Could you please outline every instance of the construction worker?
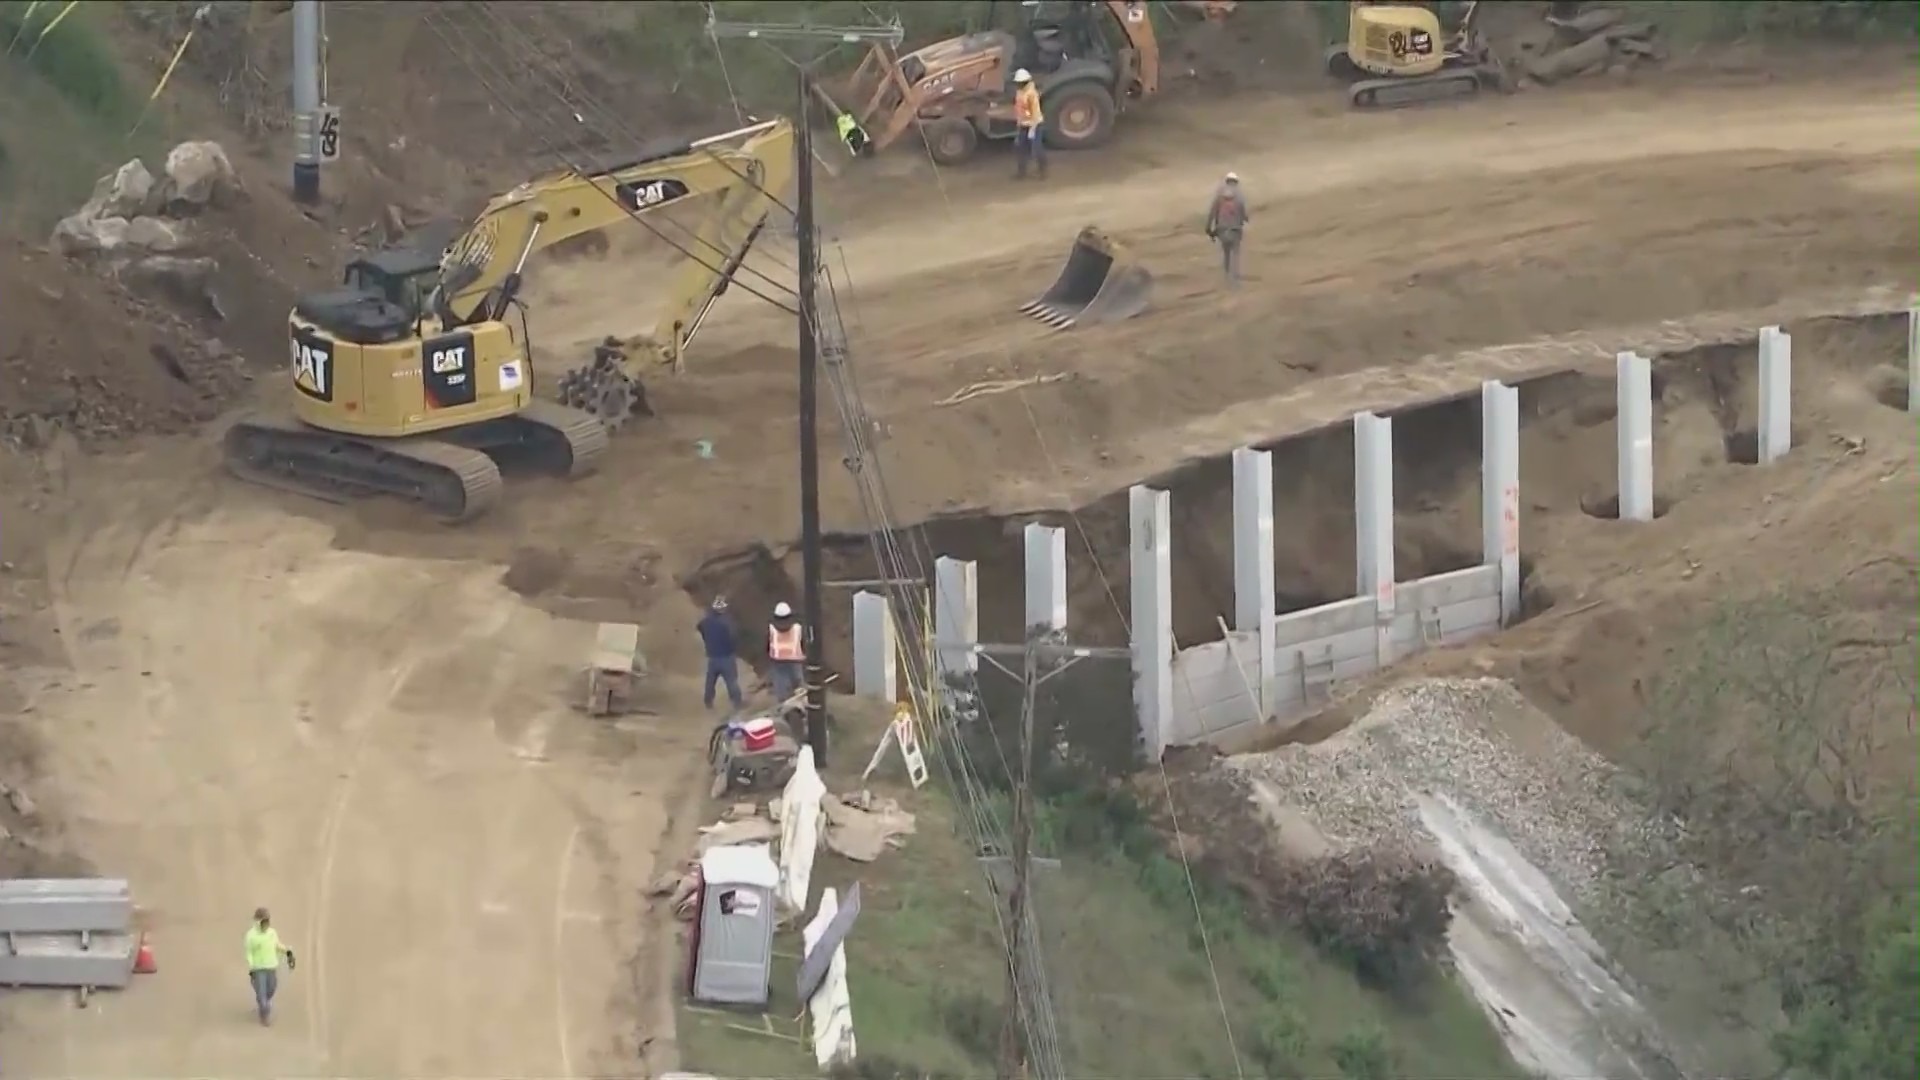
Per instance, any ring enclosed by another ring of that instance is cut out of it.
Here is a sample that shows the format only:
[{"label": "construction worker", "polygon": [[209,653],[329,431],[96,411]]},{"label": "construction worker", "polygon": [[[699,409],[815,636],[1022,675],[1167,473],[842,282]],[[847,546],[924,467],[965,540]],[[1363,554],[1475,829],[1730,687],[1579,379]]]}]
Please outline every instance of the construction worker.
[{"label": "construction worker", "polygon": [[841,112],[836,115],[835,122],[836,132],[852,154],[857,157],[862,156],[870,145],[869,139],[854,117],[850,113]]},{"label": "construction worker", "polygon": [[768,629],[768,655],[773,694],[776,703],[784,702],[800,688],[804,681],[804,647],[802,639],[802,625],[795,617],[789,604],[783,601],[775,605]]},{"label": "construction worker", "polygon": [[1240,279],[1240,251],[1245,227],[1251,217],[1236,172],[1228,171],[1210,204],[1206,221],[1206,235],[1221,246],[1224,274],[1229,287],[1238,286]]},{"label": "construction worker", "polygon": [[1038,178],[1045,179],[1047,167],[1044,142],[1044,116],[1039,92],[1029,71],[1023,68],[1014,73],[1016,88],[1014,103],[1015,121],[1016,179],[1025,178],[1029,162],[1036,166]]},{"label": "construction worker", "polygon": [[259,1022],[264,1026],[271,1024],[272,1001],[277,991],[277,972],[283,957],[289,972],[295,968],[295,958],[292,950],[283,944],[271,923],[269,912],[264,906],[255,910],[252,923],[245,935],[245,944],[250,980]]},{"label": "construction worker", "polygon": [[725,596],[716,596],[697,625],[706,657],[703,690],[703,704],[710,711],[714,705],[716,684],[724,682],[731,705],[736,710],[741,708],[744,700],[738,677],[737,643],[733,626],[728,615],[728,604]]}]

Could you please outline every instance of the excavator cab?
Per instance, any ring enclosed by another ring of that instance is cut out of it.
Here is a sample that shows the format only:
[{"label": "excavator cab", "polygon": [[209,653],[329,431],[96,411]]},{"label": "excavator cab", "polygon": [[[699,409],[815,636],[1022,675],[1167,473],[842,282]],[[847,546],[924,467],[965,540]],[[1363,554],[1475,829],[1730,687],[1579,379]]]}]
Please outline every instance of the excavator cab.
[{"label": "excavator cab", "polygon": [[296,300],[295,315],[342,342],[365,345],[392,342],[414,335],[439,276],[439,257],[422,251],[396,248],[378,251],[347,263],[340,287],[303,295]]}]

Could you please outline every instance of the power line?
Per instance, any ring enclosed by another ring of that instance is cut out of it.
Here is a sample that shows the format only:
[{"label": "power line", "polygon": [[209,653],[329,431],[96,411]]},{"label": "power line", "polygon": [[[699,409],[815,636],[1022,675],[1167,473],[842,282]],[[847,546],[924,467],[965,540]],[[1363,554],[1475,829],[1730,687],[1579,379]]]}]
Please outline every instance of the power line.
[{"label": "power line", "polygon": [[[1232,1023],[1192,869],[1169,777],[1163,761],[1157,754],[1154,763],[1158,771],[1184,875],[1221,1020],[1237,1075],[1244,1080],[1245,1072],[1238,1050]],[[1076,509],[1070,505],[1065,508],[1110,603],[1130,640],[1132,627],[1089,534]],[[1012,394],[1020,403],[1041,454],[1058,480],[1066,481],[1066,475],[1049,448],[1042,428],[1022,387],[1016,387]],[[942,167],[927,144],[922,140],[948,219],[957,223],[958,219],[946,184]],[[1011,347],[1002,341],[1001,349],[1008,366],[1018,379],[1021,370]]]},{"label": "power line", "polygon": [[[509,23],[491,4],[481,4],[475,9],[492,23],[497,40],[517,39],[521,47],[519,52],[530,59],[528,71],[559,104],[565,113],[558,126],[564,127],[567,119],[574,120],[576,126],[588,123],[581,113],[591,114],[596,125],[613,131],[637,148],[648,141],[613,110],[584,86],[570,86],[565,74],[552,59],[534,44],[530,35]],[[763,195],[776,207],[792,217],[794,210],[761,182],[712,149],[704,148],[708,158],[753,190]],[[693,243],[703,246],[723,260],[731,259],[733,252],[672,218],[663,218],[664,223],[685,233]],[[774,289],[791,296],[797,295],[795,288],[773,278],[758,269],[743,264],[740,269],[762,280]],[[761,253],[785,270],[794,269],[769,253]]]},{"label": "power line", "polygon": [[[891,521],[890,502],[868,439],[872,426],[858,397],[845,344],[845,329],[830,271],[823,274],[829,302],[825,314],[810,302],[801,307],[815,316],[812,341],[823,358],[841,412],[850,450],[848,465],[853,469],[870,525],[883,526],[869,533],[892,601],[909,615],[907,626],[926,625],[911,597],[900,596],[902,557]],[[1046,986],[1044,964],[1038,962],[1037,921],[1017,916],[1001,927],[1015,1009],[1023,1019],[1028,1043],[1043,1076],[1065,1078],[1051,996]],[[944,728],[934,742],[937,762],[967,806],[969,830],[976,838],[976,852],[988,850],[984,838],[998,830],[963,739],[942,724],[943,710],[934,704],[932,688],[916,675],[917,665],[909,663],[909,693],[920,713]],[[813,27],[740,27],[748,37],[786,36],[849,40],[859,36]],[[709,32],[718,51],[721,28],[709,11]],[[1005,768],[1005,753],[990,722],[987,729]],[[814,239],[810,217],[802,222],[802,244]],[[795,63],[802,71],[802,124],[805,120],[805,66]],[[998,892],[991,873],[985,873],[990,893]],[[925,563],[921,560],[917,580],[925,580]],[[1008,851],[1006,843],[997,841],[992,850]],[[801,166],[810,170],[813,162],[804,159]],[[809,260],[806,270],[819,272]],[[742,112],[735,96],[735,112]]]},{"label": "power line", "polygon": [[[903,624],[917,628],[928,626],[932,614],[923,596],[898,586],[898,581],[927,579],[929,549],[923,524],[901,529],[894,526],[896,518],[877,455],[868,439],[873,426],[859,399],[853,367],[843,346],[831,342],[823,348],[831,384],[836,385],[849,449],[849,465],[854,471],[891,604],[906,614]],[[908,666],[909,695],[917,711],[935,727],[935,761],[966,811],[961,824],[979,854],[1018,852],[1020,823],[1016,822],[1013,839],[999,821],[962,729],[968,723],[983,725],[1005,775],[1014,780],[1017,812],[1022,794],[1019,776],[975,687],[965,693],[975,715],[969,720],[960,709],[941,705],[932,672],[911,661]],[[989,891],[1002,911],[997,924],[1018,1010],[1038,1076],[1063,1078],[1069,1075],[1062,1059],[1053,995],[1048,986],[1037,915],[982,863],[982,871]],[[835,303],[820,329],[843,338],[845,326]],[[902,533],[917,539],[910,557],[899,544]],[[1021,760],[1031,762],[1029,746]],[[927,659],[916,651],[914,661]]]},{"label": "power line", "polygon": [[[443,18],[435,12],[425,12],[423,18],[428,26],[463,64],[495,104],[523,128],[530,132],[546,151],[579,175],[591,179],[595,174],[575,162],[543,135],[539,134],[540,128],[528,122],[473,59],[470,51],[460,49],[447,34],[449,30],[465,39],[464,33]],[[621,209],[626,215],[681,255],[697,263],[724,280],[728,275],[724,269],[707,262],[665,234],[643,215],[626,207],[612,194],[597,184],[588,184],[594,191]],[[742,282],[733,281],[742,290],[790,315],[797,314],[794,309]]]},{"label": "power line", "polygon": [[[827,277],[830,304],[820,321],[821,334],[830,335],[822,348],[831,386],[835,387],[852,469],[871,530],[869,534],[892,607],[904,614],[901,624],[918,629],[930,625],[932,613],[925,594],[898,586],[898,582],[928,580],[932,553],[924,523],[900,529],[879,456],[870,441],[874,426],[861,401],[856,367],[845,345],[845,325],[831,271]],[[935,761],[968,814],[961,822],[977,853],[1010,853],[1018,846],[998,819],[978,766],[972,759],[963,729],[971,723],[983,727],[1004,775],[1018,783],[1015,769],[976,684],[964,690],[965,704],[946,706],[930,672],[911,661],[908,666],[909,698],[934,728]],[[1004,916],[996,923],[1037,1074],[1052,1077],[1068,1076],[1060,1049],[1059,1024],[1044,962],[1038,913],[1028,904],[1018,920],[1005,918],[1012,899],[1009,888],[982,862],[984,881]],[[925,653],[914,652],[913,661],[926,661]],[[907,551],[902,551],[901,536],[907,537]]]}]

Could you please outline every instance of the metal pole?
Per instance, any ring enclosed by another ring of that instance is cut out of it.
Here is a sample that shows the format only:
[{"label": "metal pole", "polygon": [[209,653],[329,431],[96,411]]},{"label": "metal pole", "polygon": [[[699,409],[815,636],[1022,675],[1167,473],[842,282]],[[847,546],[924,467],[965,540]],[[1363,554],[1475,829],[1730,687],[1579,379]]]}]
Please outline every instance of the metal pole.
[{"label": "metal pole", "polygon": [[803,565],[803,602],[807,732],[816,767],[825,768],[829,758],[820,628],[823,616],[817,415],[817,314],[815,288],[819,271],[814,214],[812,142],[809,112],[811,93],[809,70],[803,65],[799,71],[799,96],[796,126],[798,166],[797,202],[798,250],[799,397],[800,484]]},{"label": "metal pole", "polygon": [[310,204],[318,202],[320,195],[320,162],[318,150],[318,115],[321,104],[320,73],[321,27],[320,0],[295,0],[293,7],[293,94],[295,153],[293,169],[293,194],[296,201]]}]

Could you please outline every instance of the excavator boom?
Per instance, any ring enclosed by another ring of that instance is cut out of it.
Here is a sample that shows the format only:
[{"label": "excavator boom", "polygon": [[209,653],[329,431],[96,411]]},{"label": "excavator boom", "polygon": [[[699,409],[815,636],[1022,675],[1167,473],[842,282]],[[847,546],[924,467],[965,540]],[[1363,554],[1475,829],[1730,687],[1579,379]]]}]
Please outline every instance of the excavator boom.
[{"label": "excavator boom", "polygon": [[[708,307],[730,281],[794,173],[794,133],[789,121],[773,120],[703,139],[655,148],[630,160],[586,172],[568,168],[543,175],[492,199],[465,233],[449,245],[443,257],[437,294],[443,322],[459,324],[502,317],[519,284],[526,261],[532,254],[566,240],[637,219],[685,256],[652,334],[664,362],[678,367],[682,349]],[[693,207],[704,197],[708,200],[698,225],[649,219],[659,211]]]}]

